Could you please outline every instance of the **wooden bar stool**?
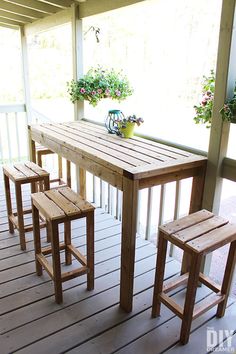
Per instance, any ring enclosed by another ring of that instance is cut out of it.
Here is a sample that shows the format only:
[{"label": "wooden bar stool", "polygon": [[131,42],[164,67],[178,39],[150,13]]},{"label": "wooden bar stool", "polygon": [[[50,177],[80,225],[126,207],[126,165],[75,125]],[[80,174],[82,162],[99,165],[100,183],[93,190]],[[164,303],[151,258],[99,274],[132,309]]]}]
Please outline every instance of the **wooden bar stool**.
[{"label": "wooden bar stool", "polygon": [[[36,183],[41,182],[45,191],[49,189],[49,173],[44,170],[37,165],[32,162],[26,162],[22,164],[16,164],[9,166],[4,166],[3,169],[6,201],[8,218],[9,228],[9,233],[14,233],[14,228],[16,228],[19,232],[21,250],[26,250],[25,232],[32,231],[33,229],[33,224],[25,225],[24,220],[24,215],[32,212],[32,208],[23,209],[22,196],[22,192],[21,188],[22,184],[31,183],[31,191],[32,193],[36,191]],[[10,187],[10,179],[15,185],[16,202],[17,208],[17,212],[12,212],[12,205]],[[45,222],[41,223],[41,227],[45,226]]]},{"label": "wooden bar stool", "polygon": [[[66,160],[66,183],[63,179],[63,170],[62,157],[58,155],[58,177],[50,180],[50,183],[53,183],[58,182],[59,186],[66,186],[71,187],[71,165],[70,161]],[[36,149],[36,154],[37,164],[41,167],[43,166],[42,157],[43,156],[53,154],[55,153],[49,149],[42,146],[37,146]]]},{"label": "wooden bar stool", "polygon": [[[182,319],[182,324],[180,338],[180,342],[184,344],[188,343],[192,320],[199,316],[216,305],[218,305],[217,312],[217,317],[222,317],[224,314],[230,289],[236,258],[236,225],[231,224],[226,220],[206,210],[202,210],[182,218],[159,227],[159,236],[157,262],[154,290],[152,312],[153,317],[160,315],[160,307],[162,302],[177,315]],[[188,273],[179,276],[175,281],[171,281],[163,284],[167,246],[168,241],[186,251],[191,258],[191,265]],[[225,270],[222,286],[218,285],[200,271],[201,262],[203,256],[229,243],[231,243]],[[187,289],[185,303],[183,308],[176,303],[166,294],[170,291],[187,282]],[[194,306],[197,287],[199,281],[214,291],[214,294]]]},{"label": "wooden bar stool", "polygon": [[[68,187],[62,187],[54,190],[32,194],[32,206],[33,214],[34,236],[35,249],[36,271],[38,276],[42,275],[42,265],[54,282],[55,294],[55,299],[57,303],[63,302],[62,293],[62,282],[66,281],[81,275],[87,274],[87,289],[91,291],[94,287],[94,208],[91,204],[84,200],[76,193]],[[71,221],[84,217],[86,218],[87,257],[83,256],[71,243]],[[47,224],[47,228],[51,238],[51,246],[41,249],[39,221],[39,212],[45,217]],[[81,267],[67,272],[61,273],[60,254],[60,250],[65,250],[66,265],[72,264],[72,255],[80,262]],[[58,224],[64,223],[64,244],[59,242]],[[52,253],[52,266],[45,256]]]}]

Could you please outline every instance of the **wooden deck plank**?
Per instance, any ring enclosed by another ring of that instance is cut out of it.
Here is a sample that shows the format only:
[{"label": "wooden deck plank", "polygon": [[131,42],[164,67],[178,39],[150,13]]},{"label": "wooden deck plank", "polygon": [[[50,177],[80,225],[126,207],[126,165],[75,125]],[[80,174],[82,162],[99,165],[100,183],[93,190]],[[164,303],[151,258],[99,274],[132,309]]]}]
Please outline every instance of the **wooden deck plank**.
[{"label": "wooden deck plank", "polygon": [[[2,241],[3,245],[0,249],[1,250],[0,255],[0,261],[4,259],[22,254],[21,250],[19,248],[19,244],[17,244],[17,236],[13,236],[10,234],[8,234],[12,236],[7,238]],[[104,238],[106,238],[107,231],[110,228],[115,229],[117,234],[120,232],[121,224],[113,224],[112,220],[104,218],[97,221],[96,232],[103,231],[104,233]],[[79,225],[73,223],[72,228],[72,238],[80,237],[85,235],[85,221]],[[27,233],[28,238],[27,239],[27,252],[34,251],[34,246],[32,233]],[[46,230],[42,228],[41,233],[41,238],[43,246],[47,246],[46,239]],[[63,226],[60,229],[60,240],[63,240]],[[105,225],[105,230],[104,228]]]},{"label": "wooden deck plank", "polygon": [[[151,309],[148,307],[151,305],[150,300],[148,296],[152,297],[152,293],[150,291],[150,295],[146,293],[146,297],[148,304],[147,310],[142,311],[137,311],[137,307],[141,308],[136,298],[134,302],[135,308],[134,307],[135,316],[128,321],[127,320],[116,326],[97,336],[92,340],[78,346],[67,352],[70,353],[75,353],[79,351],[84,354],[95,353],[99,352],[105,354],[112,353],[117,351],[131,342],[135,339],[150,331],[155,330],[155,328],[165,325],[165,323],[173,317],[173,313],[168,309],[163,306],[162,312],[162,316],[154,319],[150,317]],[[180,291],[171,297],[179,304],[182,305],[184,300],[184,291]],[[205,296],[210,292],[206,288],[202,288],[198,293],[198,300]],[[153,347],[153,353],[158,353],[155,347]],[[148,351],[143,350],[142,354],[143,353],[148,353]],[[158,340],[162,342],[162,338],[159,337]],[[105,320],[103,317],[103,321]]]},{"label": "wooden deck plank", "polygon": [[[10,301],[12,305],[8,304],[8,312],[4,314],[2,321],[0,318],[0,333],[5,332],[29,322],[33,319],[37,319],[43,315],[46,315],[58,310],[58,306],[54,305],[52,294],[53,294],[52,284],[49,280],[48,276],[42,278],[37,277],[41,283],[36,284],[33,288],[27,289],[8,297],[8,302]],[[105,251],[100,251],[99,260],[96,259],[95,276],[96,280],[101,277],[107,276],[107,279],[112,281],[110,285],[113,286],[117,286],[118,282],[120,258],[116,253],[115,248],[107,254]],[[85,288],[86,278],[85,275],[77,280],[74,279],[62,285],[66,296],[64,304],[63,306],[70,305],[78,300],[78,294],[79,290],[73,290],[73,288],[81,285]],[[144,271],[149,268],[155,257],[153,250],[149,249],[139,248],[137,251],[137,263],[140,264],[138,268],[140,273],[140,267],[144,267]],[[84,294],[84,296],[90,296],[90,293]],[[100,289],[96,287],[96,292]],[[25,311],[26,307],[29,311]],[[7,301],[4,302],[7,306]],[[22,296],[24,293],[24,299]]]},{"label": "wooden deck plank", "polygon": [[[63,305],[63,309],[59,306],[55,304],[53,299],[51,299],[51,306],[55,308],[57,311],[47,315],[47,320],[43,317],[18,328],[12,330],[1,336],[7,347],[9,352],[14,351],[21,347],[34,342],[40,338],[46,337],[50,334],[57,332],[59,330],[69,326],[98,312],[103,311],[111,306],[116,305],[118,308],[119,298],[119,271],[108,274],[104,277],[97,279],[95,288],[93,292],[80,291],[76,288],[71,289],[70,294],[64,296],[65,300]],[[137,271],[135,281],[135,294],[136,294],[152,286],[153,281],[152,277],[146,277],[146,270],[143,274],[143,267],[144,261],[142,261],[138,270]],[[176,274],[176,264],[172,267],[167,267],[170,274]],[[72,298],[77,302],[72,306],[68,306],[68,298]],[[154,268],[151,272],[154,277]],[[41,329],[39,334],[38,330],[39,326]],[[148,268],[150,270],[150,263]]]},{"label": "wooden deck plank", "polygon": [[[219,320],[214,317],[216,309],[212,309],[193,321],[192,331],[189,344],[183,347],[178,345],[180,329],[180,320],[163,305],[160,317],[151,320],[151,306],[156,258],[156,248],[144,240],[137,238],[134,290],[134,309],[129,315],[119,308],[120,254],[120,233],[121,223],[97,208],[95,222],[95,264],[95,290],[91,292],[86,290],[86,275],[71,280],[63,284],[64,292],[64,304],[58,305],[54,302],[53,285],[45,271],[42,277],[36,276],[33,253],[33,241],[32,232],[27,234],[27,251],[23,252],[18,249],[17,235],[12,235],[7,232],[0,232],[0,314],[1,354],[8,354],[14,352],[25,353],[58,353],[67,352],[85,354],[95,353],[110,354],[115,352],[129,354],[156,354],[168,351],[175,353],[191,353],[196,354],[205,353],[206,335],[207,327],[222,328],[235,331],[236,305],[230,306],[226,311],[226,316]],[[83,253],[85,249],[85,220],[81,219],[75,221],[72,226],[72,235],[74,242]],[[180,264],[168,257],[165,278],[173,277],[180,269]],[[174,300],[181,304],[184,298],[184,290],[174,289]],[[204,286],[198,289],[197,300],[203,299],[211,292]],[[0,229],[4,227],[5,220],[4,209],[0,208]],[[41,233],[44,244],[47,246],[44,228]],[[29,197],[27,193],[24,197],[24,202],[29,204]],[[73,261],[71,269],[77,266]],[[4,197],[0,203],[4,206]],[[64,228],[60,228],[61,236]],[[236,343],[236,335],[232,340]],[[64,252],[61,259],[64,261]],[[63,270],[67,267],[62,264]],[[0,187],[3,185],[0,179]]]},{"label": "wooden deck plank", "polygon": [[[235,323],[236,313],[236,304],[231,305],[230,303],[226,310],[225,316],[219,320],[215,316],[215,309],[213,309],[208,312],[203,316],[199,318],[193,322],[192,331],[189,342],[186,346],[182,346],[177,344],[171,348],[166,352],[169,354],[190,354],[188,353],[195,354],[204,353],[208,352],[206,345],[206,338],[207,328],[213,329],[217,331],[217,335],[219,333],[218,330],[222,330],[235,331],[236,327],[236,321]],[[234,341],[234,345],[232,349],[231,353],[234,353],[236,349],[236,341]],[[206,321],[208,318],[208,321],[204,323],[204,319]],[[225,339],[225,332],[224,337]]]},{"label": "wooden deck plank", "polygon": [[[178,317],[174,316],[162,326],[159,326],[151,331],[141,336],[136,340],[117,352],[117,353],[122,354],[144,354],[142,353],[150,354],[163,353],[167,351],[169,353],[168,349],[176,343],[178,347],[178,351],[174,352],[175,354],[179,353],[180,354],[186,353],[187,354],[203,354],[207,352],[206,343],[206,329],[210,320],[215,316],[216,309],[211,309],[193,322],[192,327],[192,332],[199,326],[204,325],[204,330],[201,334],[197,336],[196,340],[193,345],[193,337],[195,332],[191,333],[189,343],[185,346],[177,344],[179,339],[181,321]],[[214,322],[217,322],[217,319],[215,318]]]}]

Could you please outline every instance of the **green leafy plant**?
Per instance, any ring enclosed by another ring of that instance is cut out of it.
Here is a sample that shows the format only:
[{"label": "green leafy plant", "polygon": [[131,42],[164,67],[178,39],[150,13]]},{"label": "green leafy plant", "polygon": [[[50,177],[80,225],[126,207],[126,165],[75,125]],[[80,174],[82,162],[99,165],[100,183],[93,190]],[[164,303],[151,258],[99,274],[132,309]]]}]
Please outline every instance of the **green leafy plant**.
[{"label": "green leafy plant", "polygon": [[126,128],[128,123],[133,123],[138,125],[139,126],[144,122],[143,118],[139,117],[138,117],[134,114],[129,116],[128,116],[121,119],[116,120],[116,122],[120,128]]},{"label": "green leafy plant", "polygon": [[223,120],[236,123],[236,86],[234,90],[234,95],[232,99],[227,100],[222,108],[221,107],[220,113],[222,117]]},{"label": "green leafy plant", "polygon": [[[202,91],[202,99],[199,105],[194,106],[196,112],[196,116],[194,118],[195,123],[197,124],[201,123],[206,124],[207,129],[211,126],[212,112],[214,100],[215,84],[215,74],[212,69],[209,76],[203,76]],[[221,114],[222,120],[236,123],[236,86],[235,86],[233,98],[226,101],[222,107],[219,112]]]},{"label": "green leafy plant", "polygon": [[194,106],[196,114],[194,118],[195,123],[198,124],[200,123],[205,124],[208,129],[211,125],[211,121],[213,104],[214,100],[215,84],[215,74],[213,70],[212,69],[209,76],[203,76],[202,89],[202,97],[201,102],[197,105]]},{"label": "green leafy plant", "polygon": [[68,84],[68,92],[69,92],[71,101],[74,103],[78,100],[87,100],[91,105],[96,106],[100,100],[105,98],[109,98],[120,101],[125,99],[133,93],[133,89],[131,88],[128,80],[126,76],[121,73],[123,72],[117,72],[113,69],[103,69],[101,66],[96,68],[91,68],[84,77],[78,80],[79,81],[71,80]]}]

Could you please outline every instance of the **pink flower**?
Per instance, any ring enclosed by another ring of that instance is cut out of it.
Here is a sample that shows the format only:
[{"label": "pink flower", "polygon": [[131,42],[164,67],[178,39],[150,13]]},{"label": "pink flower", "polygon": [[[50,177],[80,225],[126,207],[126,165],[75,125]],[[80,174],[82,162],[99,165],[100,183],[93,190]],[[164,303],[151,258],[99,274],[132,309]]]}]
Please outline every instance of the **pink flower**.
[{"label": "pink flower", "polygon": [[97,92],[93,90],[92,92],[91,90],[91,95],[95,95],[96,93]]},{"label": "pink flower", "polygon": [[108,96],[110,95],[110,90],[108,89],[105,90],[105,95]]},{"label": "pink flower", "polygon": [[118,90],[116,90],[115,93],[118,97],[119,96],[121,95],[121,92]]},{"label": "pink flower", "polygon": [[81,88],[80,90],[80,94],[81,92],[82,94],[86,92],[87,91],[83,88]]},{"label": "pink flower", "polygon": [[97,92],[98,94],[102,94],[103,90],[102,89],[98,89]]}]

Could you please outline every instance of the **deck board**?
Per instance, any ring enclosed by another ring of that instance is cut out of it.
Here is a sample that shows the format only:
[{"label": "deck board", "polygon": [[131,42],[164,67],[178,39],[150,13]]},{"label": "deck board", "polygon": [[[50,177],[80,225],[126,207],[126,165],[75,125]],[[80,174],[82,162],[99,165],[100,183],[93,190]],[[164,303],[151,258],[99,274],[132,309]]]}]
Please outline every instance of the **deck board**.
[{"label": "deck board", "polygon": [[[206,353],[206,332],[208,327],[236,330],[236,305],[230,300],[225,317],[219,320],[215,318],[215,307],[193,322],[189,344],[183,347],[178,344],[180,328],[180,320],[168,309],[163,304],[161,312],[161,316],[155,319],[151,319],[151,308],[156,257],[156,247],[141,238],[137,238],[136,249],[134,291],[134,309],[129,315],[119,308],[119,283],[120,279],[121,223],[100,209],[96,208],[95,227],[95,289],[90,292],[86,290],[86,275],[73,279],[63,284],[64,294],[64,302],[60,306],[54,302],[53,283],[45,271],[40,278],[35,273],[33,236],[31,232],[27,233],[27,250],[23,252],[19,247],[19,240],[17,231],[13,236],[7,232],[8,228],[2,182],[0,177],[0,314],[1,354],[16,353],[53,353],[108,354],[112,353],[133,354],[146,354],[167,352],[175,354],[182,353],[190,353],[197,354]],[[85,253],[85,221],[81,219],[74,222],[72,226],[72,236],[74,244]],[[165,278],[170,278],[178,273],[180,269],[180,264],[172,258],[168,258],[166,267]],[[172,295],[177,303],[182,304],[184,300],[185,290],[183,287],[173,291]],[[212,293],[204,286],[197,291],[197,301],[200,301]],[[25,205],[30,205],[29,191],[25,190],[24,201]],[[45,229],[41,230],[42,242],[46,246]],[[231,343],[236,347],[236,336],[234,336]],[[73,262],[71,268],[75,267],[77,262]],[[63,228],[59,228],[62,237]],[[61,257],[62,263],[64,259],[63,253]]]}]

